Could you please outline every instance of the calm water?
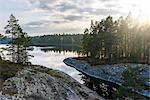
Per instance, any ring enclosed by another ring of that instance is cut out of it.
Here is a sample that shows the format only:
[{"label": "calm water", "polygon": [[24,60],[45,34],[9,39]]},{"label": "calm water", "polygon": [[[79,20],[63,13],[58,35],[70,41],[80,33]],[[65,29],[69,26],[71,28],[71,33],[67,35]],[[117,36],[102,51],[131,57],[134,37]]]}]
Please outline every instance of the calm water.
[{"label": "calm water", "polygon": [[71,67],[64,64],[63,61],[65,58],[70,57],[78,57],[77,51],[71,50],[66,51],[65,49],[63,52],[63,49],[59,50],[61,49],[56,49],[52,47],[33,47],[34,49],[33,51],[29,51],[30,54],[35,56],[31,59],[30,60],[33,64],[42,65],[47,67],[50,68],[62,71],[66,73],[75,79],[79,82],[85,85],[91,89],[95,91],[102,96],[108,99],[112,98],[113,93],[114,91],[112,87],[108,85],[105,84],[99,80],[92,78],[88,76],[84,75],[75,69]]},{"label": "calm water", "polygon": [[[30,52],[28,53],[32,55],[35,56],[31,58],[30,61],[32,64],[46,66],[44,67],[53,68],[51,69],[62,71],[66,73],[72,77],[79,82],[83,84],[84,83],[82,79],[82,75],[83,77],[82,73],[81,73],[75,69],[71,67],[70,67],[63,63],[63,60],[68,57],[76,57],[78,56],[76,51],[72,50],[67,50],[69,51],[62,49],[64,48],[58,49],[59,48],[55,49],[54,47],[36,47],[34,46],[30,48],[34,49],[32,50],[27,51]],[[5,45],[0,45],[0,48],[4,48],[7,46]],[[9,58],[6,55],[7,52],[3,52],[6,57],[4,58],[7,59]]]},{"label": "calm water", "polygon": [[[34,50],[28,50],[29,54],[33,55],[34,57],[30,59],[30,61],[32,64],[46,66],[44,67],[53,68],[51,69],[62,71],[66,73],[76,80],[82,84],[86,85],[86,86],[95,91],[102,96],[106,98],[112,98],[113,89],[99,80],[90,77],[82,74],[82,73],[71,67],[63,63],[63,61],[65,58],[72,57],[78,57],[77,51],[73,50],[60,49],[52,47],[38,47],[32,46],[34,47],[30,47]],[[6,45],[0,45],[0,48],[4,47],[5,49]],[[6,52],[3,53],[6,54]]]},{"label": "calm water", "polygon": [[[82,78],[82,74],[80,72],[73,68],[68,66],[62,62],[64,61],[63,60],[68,57],[75,57],[79,56],[77,54],[77,52],[69,51],[65,51],[59,50],[61,51],[56,51],[52,49],[54,47],[33,47],[34,49],[33,51],[29,51],[30,54],[34,56],[34,57],[30,59],[31,63],[33,64],[47,66],[45,67],[51,68],[53,69],[62,71],[66,73],[78,81],[78,82],[83,83]],[[49,49],[51,50],[48,50]]]}]

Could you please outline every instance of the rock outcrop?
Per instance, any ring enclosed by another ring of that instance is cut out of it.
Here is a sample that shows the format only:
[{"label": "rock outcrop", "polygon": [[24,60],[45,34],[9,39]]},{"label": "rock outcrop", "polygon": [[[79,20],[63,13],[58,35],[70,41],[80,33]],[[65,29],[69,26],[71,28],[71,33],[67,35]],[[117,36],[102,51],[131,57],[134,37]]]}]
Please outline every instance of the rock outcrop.
[{"label": "rock outcrop", "polygon": [[[102,80],[109,82],[116,83],[114,84],[121,85],[123,83],[123,79],[122,75],[123,71],[127,68],[127,64],[123,64],[107,65],[102,65],[92,66],[85,61],[81,60],[77,60],[72,58],[66,58],[65,60],[64,58],[64,63],[70,66],[75,68],[85,74],[92,77]],[[144,78],[148,78],[149,80],[144,84],[147,85],[149,88],[150,86],[150,65],[146,65],[146,63],[143,68],[143,70],[141,74],[141,76]],[[150,97],[150,92],[149,90],[145,90],[142,92],[138,92],[138,93],[148,97]],[[135,66],[137,66],[137,64],[129,64],[134,67]]]},{"label": "rock outcrop", "polygon": [[0,100],[104,100],[99,95],[78,82],[69,76],[62,72],[58,71],[53,71],[53,70],[41,67],[27,67],[17,73],[16,76],[8,79],[3,83],[2,91],[0,94]]}]

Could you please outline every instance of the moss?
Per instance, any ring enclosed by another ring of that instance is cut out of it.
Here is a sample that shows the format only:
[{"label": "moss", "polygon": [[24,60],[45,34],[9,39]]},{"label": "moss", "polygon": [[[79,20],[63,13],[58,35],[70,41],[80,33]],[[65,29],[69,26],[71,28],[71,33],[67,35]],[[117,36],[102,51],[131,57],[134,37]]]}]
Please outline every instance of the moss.
[{"label": "moss", "polygon": [[46,72],[49,74],[54,77],[61,78],[63,77],[59,74],[59,73],[54,71],[51,69],[50,69]]},{"label": "moss", "polygon": [[0,60],[0,78],[4,79],[4,80],[11,77],[15,76],[17,72],[23,68],[23,65],[16,64],[8,61]]},{"label": "moss", "polygon": [[8,95],[12,96],[18,93],[14,91],[9,89],[10,90],[4,90],[6,91],[3,90],[4,95],[5,94],[9,94]]},{"label": "moss", "polygon": [[66,79],[68,78],[61,76],[61,74],[51,69],[48,69],[48,71],[46,73],[54,77],[59,78],[64,80],[68,80]]}]

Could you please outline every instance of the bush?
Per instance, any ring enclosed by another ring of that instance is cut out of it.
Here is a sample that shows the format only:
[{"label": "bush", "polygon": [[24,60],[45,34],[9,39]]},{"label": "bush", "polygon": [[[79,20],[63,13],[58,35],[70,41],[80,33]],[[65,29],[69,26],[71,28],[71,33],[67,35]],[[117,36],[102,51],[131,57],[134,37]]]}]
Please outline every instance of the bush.
[{"label": "bush", "polygon": [[127,66],[127,69],[123,72],[122,76],[123,76],[124,83],[123,81],[122,87],[121,85],[117,91],[115,96],[118,98],[122,98],[135,99],[139,99],[143,100],[144,97],[140,96],[136,93],[134,92],[137,91],[141,91],[145,89],[146,87],[144,84],[147,79],[145,78],[141,78],[141,73],[143,70],[143,66],[137,66],[139,65],[135,66],[137,67]]}]

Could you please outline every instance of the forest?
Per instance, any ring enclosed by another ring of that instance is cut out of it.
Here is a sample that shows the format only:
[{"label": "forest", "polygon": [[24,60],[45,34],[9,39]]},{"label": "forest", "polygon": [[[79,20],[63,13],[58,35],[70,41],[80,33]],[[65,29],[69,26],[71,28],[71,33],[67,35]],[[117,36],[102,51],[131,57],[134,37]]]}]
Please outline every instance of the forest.
[{"label": "forest", "polygon": [[100,21],[91,21],[91,25],[90,28],[85,29],[83,37],[82,48],[82,53],[86,55],[88,57],[94,59],[98,59],[105,62],[110,63],[122,62],[139,63],[150,63],[150,24],[145,23],[143,24],[139,23],[132,18],[131,14],[130,14],[126,17],[120,17],[119,19],[115,20],[114,21],[113,17],[109,16],[107,18],[103,19]]},{"label": "forest", "polygon": [[150,0],[19,0],[0,0],[0,56],[0,100],[150,100]]},{"label": "forest", "polygon": [[61,34],[63,35],[57,34],[53,34],[55,35],[49,35],[37,36],[31,37],[31,45],[38,46],[77,46],[77,47],[81,45],[83,36],[83,34]]}]

